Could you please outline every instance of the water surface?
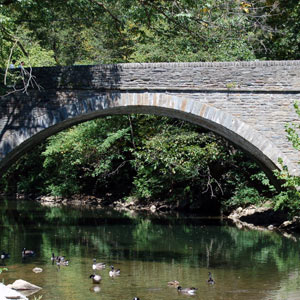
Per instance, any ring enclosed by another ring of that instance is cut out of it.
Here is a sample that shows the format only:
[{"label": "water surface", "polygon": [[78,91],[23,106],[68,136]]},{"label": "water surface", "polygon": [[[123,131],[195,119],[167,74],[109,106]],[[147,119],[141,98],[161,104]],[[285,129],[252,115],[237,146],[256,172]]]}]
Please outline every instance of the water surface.
[{"label": "water surface", "polygon": [[[196,216],[174,216],[170,217],[137,216],[127,213],[120,213],[104,210],[63,207],[45,207],[29,201],[11,201],[3,199],[0,203],[0,248],[10,253],[10,259],[4,261],[8,270],[0,274],[0,280],[7,284],[17,279],[25,280],[44,288],[29,299],[42,295],[42,300],[54,300],[131,299],[136,296],[142,300],[177,299],[211,299],[222,300],[237,299],[241,300],[300,299],[300,286],[299,265],[300,261],[298,236],[295,240],[286,238],[276,233],[246,230],[241,230],[221,220]],[[95,272],[103,277],[100,285],[94,285],[89,277],[92,273],[92,258],[107,263],[107,269]],[[167,281],[178,280],[183,287],[198,287],[197,295],[193,296],[179,294],[175,288],[167,286]],[[69,266],[58,267],[50,261],[52,251],[57,255],[65,255],[70,261]],[[121,276],[111,279],[108,274],[110,264],[121,269]],[[24,247],[34,250],[37,254],[33,257],[22,260],[21,251]],[[209,270],[217,283],[211,286],[207,282]],[[43,273],[35,274],[32,270],[35,266],[43,268]]]}]

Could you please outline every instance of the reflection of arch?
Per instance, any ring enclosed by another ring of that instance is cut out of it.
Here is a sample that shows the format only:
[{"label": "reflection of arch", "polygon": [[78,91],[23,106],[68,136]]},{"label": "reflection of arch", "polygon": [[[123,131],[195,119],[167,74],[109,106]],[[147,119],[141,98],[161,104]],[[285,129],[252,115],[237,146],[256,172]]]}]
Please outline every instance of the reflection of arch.
[{"label": "reflection of arch", "polygon": [[[7,154],[2,150],[10,141],[8,140],[1,141],[2,152],[4,157],[0,162],[0,169],[5,169],[14,161],[31,148],[46,138],[62,130],[79,123],[108,115],[119,114],[141,113],[161,115],[178,118],[196,124],[212,131],[224,137],[251,155],[255,160],[259,162],[263,169],[269,173],[279,166],[277,161],[280,156],[287,166],[292,165],[281,151],[277,148],[267,139],[253,128],[241,120],[228,113],[194,99],[189,99],[163,93],[142,93],[126,92],[122,93],[118,92],[114,93],[94,93],[84,97],[78,92],[76,99],[59,106],[52,109],[48,109],[45,114],[37,116],[34,120],[34,127],[21,128],[12,134],[12,151]],[[27,117],[32,119],[32,115]]]}]

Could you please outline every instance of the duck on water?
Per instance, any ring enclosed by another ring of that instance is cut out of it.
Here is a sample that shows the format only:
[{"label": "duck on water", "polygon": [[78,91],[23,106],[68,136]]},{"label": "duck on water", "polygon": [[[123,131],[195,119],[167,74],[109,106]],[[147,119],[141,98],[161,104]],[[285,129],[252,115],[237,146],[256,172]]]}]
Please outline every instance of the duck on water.
[{"label": "duck on water", "polygon": [[99,284],[102,279],[102,277],[100,275],[92,274],[88,277],[91,278],[92,278],[94,284]]},{"label": "duck on water", "polygon": [[101,270],[105,268],[106,266],[106,264],[101,262],[97,263],[95,258],[94,257],[93,262],[92,269],[95,270]]},{"label": "duck on water", "polygon": [[109,275],[110,277],[114,277],[120,275],[120,269],[114,269],[114,266],[111,266],[111,271],[109,271]]},{"label": "duck on water", "polygon": [[23,248],[22,253],[22,258],[31,257],[35,256],[35,252],[32,250],[28,250],[30,249]]},{"label": "duck on water", "polygon": [[190,288],[183,288],[180,286],[177,287],[178,292],[185,294],[194,295],[196,292],[197,288],[192,287]]}]

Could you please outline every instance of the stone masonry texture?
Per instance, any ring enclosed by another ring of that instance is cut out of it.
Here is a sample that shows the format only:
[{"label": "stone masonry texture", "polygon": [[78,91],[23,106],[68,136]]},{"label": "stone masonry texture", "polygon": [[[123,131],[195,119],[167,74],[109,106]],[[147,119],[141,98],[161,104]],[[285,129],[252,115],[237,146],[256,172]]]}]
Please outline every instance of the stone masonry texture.
[{"label": "stone masonry texture", "polygon": [[40,68],[33,68],[32,73],[42,89],[29,89],[27,93],[13,93],[0,99],[0,170],[4,170],[18,158],[46,138],[70,126],[99,117],[115,114],[141,113],[163,115],[183,119],[209,129],[226,138],[251,155],[267,172],[279,167],[278,158],[282,158],[292,173],[300,174],[298,166],[299,155],[287,139],[285,131],[285,124],[300,122],[292,104],[300,98],[300,61],[251,61],[246,62],[183,63],[126,64]]}]

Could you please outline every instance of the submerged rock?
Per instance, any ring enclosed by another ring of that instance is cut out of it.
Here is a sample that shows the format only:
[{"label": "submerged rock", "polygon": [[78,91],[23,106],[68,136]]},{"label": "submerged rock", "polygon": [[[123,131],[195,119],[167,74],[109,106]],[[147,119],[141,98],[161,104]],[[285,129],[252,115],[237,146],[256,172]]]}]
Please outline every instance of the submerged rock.
[{"label": "submerged rock", "polygon": [[43,269],[38,267],[36,267],[31,270],[35,273],[39,273],[43,272]]}]

